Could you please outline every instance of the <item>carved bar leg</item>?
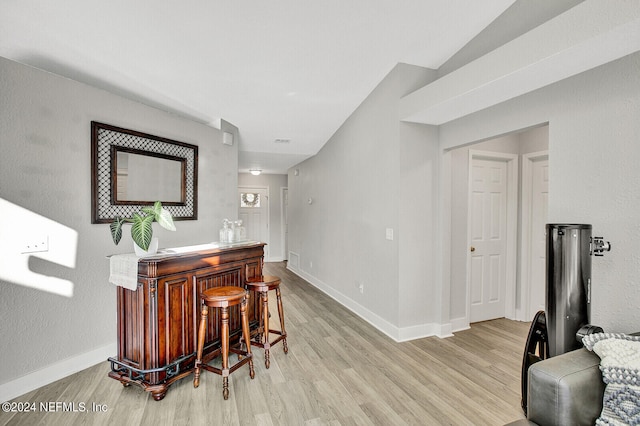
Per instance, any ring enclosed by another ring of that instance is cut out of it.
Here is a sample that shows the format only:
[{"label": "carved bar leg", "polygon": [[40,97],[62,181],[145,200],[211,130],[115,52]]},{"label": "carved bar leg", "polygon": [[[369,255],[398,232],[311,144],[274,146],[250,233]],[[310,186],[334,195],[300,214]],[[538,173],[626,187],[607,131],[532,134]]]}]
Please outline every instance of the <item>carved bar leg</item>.
[{"label": "carved bar leg", "polygon": [[264,327],[263,336],[263,342],[265,354],[265,367],[268,369],[270,366],[270,353],[269,330],[269,322],[268,299],[268,291],[264,291],[261,293],[262,301],[263,327]]},{"label": "carved bar leg", "polygon": [[194,379],[193,383],[195,388],[199,387],[200,369],[201,371],[200,365],[201,363],[204,344],[206,327],[208,314],[208,306],[203,306],[202,308],[198,334],[198,340],[197,357],[195,362]]},{"label": "carved bar leg", "polygon": [[166,386],[163,391],[158,391],[152,392],[152,396],[155,401],[159,401],[163,399],[165,397],[166,393]]},{"label": "carved bar leg", "polygon": [[279,317],[281,329],[281,333],[283,342],[283,349],[285,354],[289,353],[288,352],[288,347],[286,338],[287,336],[285,328],[284,313],[281,296],[281,292],[279,287],[275,288],[277,300],[277,306]]},{"label": "carved bar leg", "polygon": [[229,367],[228,363],[229,341],[229,306],[225,306],[221,308],[221,321],[222,325],[221,336],[222,362],[222,367],[221,372],[223,379],[223,396],[226,401],[228,399],[229,391],[228,385]]},{"label": "carved bar leg", "polygon": [[[243,337],[247,343],[248,341],[249,343],[250,335],[247,313],[247,299],[245,298],[241,304],[240,309],[241,313],[241,317]],[[247,357],[249,358],[250,376],[252,380],[255,376],[255,374],[250,344],[247,344],[246,347]]]}]

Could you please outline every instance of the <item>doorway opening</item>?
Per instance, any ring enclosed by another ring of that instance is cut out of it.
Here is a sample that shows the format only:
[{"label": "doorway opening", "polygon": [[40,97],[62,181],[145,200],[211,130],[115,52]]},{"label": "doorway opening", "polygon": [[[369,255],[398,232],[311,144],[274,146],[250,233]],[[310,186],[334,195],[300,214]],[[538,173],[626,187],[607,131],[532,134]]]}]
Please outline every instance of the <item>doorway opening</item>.
[{"label": "doorway opening", "polygon": [[[473,144],[452,149],[446,153],[450,162],[450,258],[449,276],[450,288],[450,318],[453,331],[465,329],[473,322],[502,317],[525,321],[529,321],[540,294],[544,297],[544,259],[540,260],[539,240],[541,231],[544,238],[544,225],[547,221],[548,167],[548,125],[544,124]],[[485,182],[489,194],[473,193],[473,152],[479,160],[489,160],[484,166],[497,165],[482,173],[488,173],[494,178],[502,174],[505,178],[504,199],[497,193],[493,193],[490,184]],[[506,252],[489,253],[486,249],[481,253],[474,244],[493,242],[501,226],[506,247]],[[492,308],[478,314],[474,308],[479,301]],[[486,203],[494,208],[476,216],[475,210]],[[479,230],[490,231],[478,240]],[[478,287],[472,287],[473,282],[482,284]]]},{"label": "doorway opening", "polygon": [[246,231],[246,236],[248,240],[265,242],[267,244],[264,248],[265,252],[265,258],[269,258],[268,254],[269,234],[268,230],[269,218],[269,199],[268,188],[262,187],[238,187],[238,194],[240,199],[238,216],[242,221]]}]

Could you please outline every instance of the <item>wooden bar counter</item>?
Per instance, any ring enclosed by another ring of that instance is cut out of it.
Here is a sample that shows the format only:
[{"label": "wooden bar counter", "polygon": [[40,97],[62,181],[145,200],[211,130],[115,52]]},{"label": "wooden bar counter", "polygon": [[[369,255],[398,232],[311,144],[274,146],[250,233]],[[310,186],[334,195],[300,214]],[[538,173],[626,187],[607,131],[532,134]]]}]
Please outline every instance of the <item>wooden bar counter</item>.
[{"label": "wooden bar counter", "polygon": [[[232,244],[213,244],[159,251],[157,255],[140,258],[138,264],[137,289],[133,291],[120,286],[117,287],[117,357],[109,358],[111,365],[110,377],[120,381],[124,385],[136,384],[151,393],[155,400],[161,400],[165,395],[169,386],[192,372],[196,356],[200,299],[199,294],[207,288],[227,285],[244,286],[245,280],[262,276],[264,243],[254,242],[243,242]],[[204,358],[219,347],[219,322],[216,315],[210,315],[204,349]],[[230,334],[237,339],[241,331],[239,310],[237,306],[230,310]],[[248,308],[250,326],[256,327],[259,309],[259,300],[250,300]]]}]

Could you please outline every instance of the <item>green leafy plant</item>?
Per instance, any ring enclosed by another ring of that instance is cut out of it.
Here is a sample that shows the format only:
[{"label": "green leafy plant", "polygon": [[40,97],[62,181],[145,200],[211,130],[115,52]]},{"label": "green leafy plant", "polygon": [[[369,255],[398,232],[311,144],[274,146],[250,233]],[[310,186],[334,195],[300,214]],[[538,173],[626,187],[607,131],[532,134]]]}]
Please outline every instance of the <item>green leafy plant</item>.
[{"label": "green leafy plant", "polygon": [[126,223],[132,223],[131,234],[133,240],[141,249],[148,250],[153,234],[152,224],[155,220],[160,226],[168,230],[172,231],[176,230],[171,213],[163,207],[160,201],[156,201],[153,206],[143,207],[140,213],[134,213],[132,217],[126,218],[116,217],[110,225],[111,236],[116,245],[120,242],[122,235],[122,226]]}]

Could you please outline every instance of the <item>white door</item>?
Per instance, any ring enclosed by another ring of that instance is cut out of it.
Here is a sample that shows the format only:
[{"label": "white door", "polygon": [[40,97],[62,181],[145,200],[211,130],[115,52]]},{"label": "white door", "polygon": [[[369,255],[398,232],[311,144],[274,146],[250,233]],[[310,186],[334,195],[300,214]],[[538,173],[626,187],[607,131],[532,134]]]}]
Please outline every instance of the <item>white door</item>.
[{"label": "white door", "polygon": [[[240,187],[238,190],[240,199],[239,208],[239,219],[243,220],[243,225],[245,226],[247,239],[250,240],[268,243],[268,196],[266,188],[256,188]],[[268,259],[268,246],[265,246],[265,259]]]},{"label": "white door", "polygon": [[548,157],[541,158],[543,159],[534,160],[531,164],[532,186],[531,190],[530,251],[530,269],[529,273],[530,281],[529,283],[530,295],[529,319],[533,318],[536,312],[545,309],[545,290],[546,252],[546,229],[548,206],[549,172]]},{"label": "white door", "polygon": [[480,159],[471,157],[471,186],[469,206],[470,241],[469,296],[470,305],[469,314],[469,322],[477,322],[505,316],[505,303],[507,256],[507,161]]}]

